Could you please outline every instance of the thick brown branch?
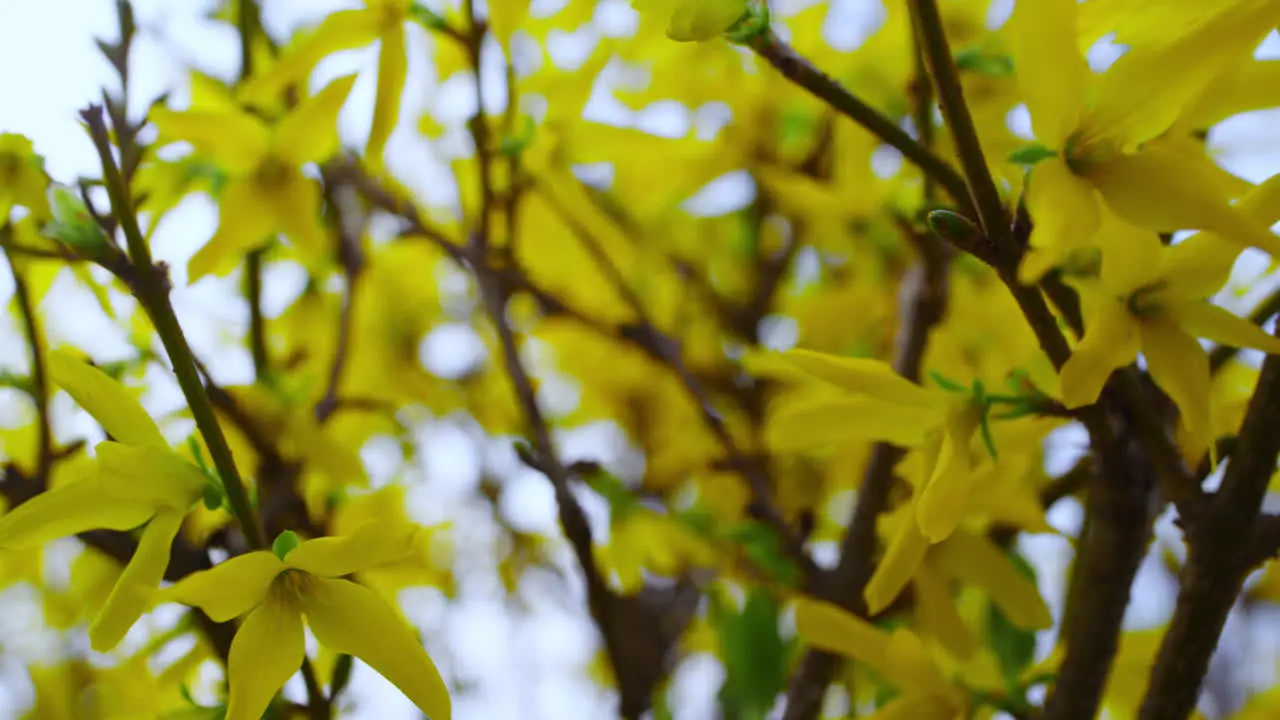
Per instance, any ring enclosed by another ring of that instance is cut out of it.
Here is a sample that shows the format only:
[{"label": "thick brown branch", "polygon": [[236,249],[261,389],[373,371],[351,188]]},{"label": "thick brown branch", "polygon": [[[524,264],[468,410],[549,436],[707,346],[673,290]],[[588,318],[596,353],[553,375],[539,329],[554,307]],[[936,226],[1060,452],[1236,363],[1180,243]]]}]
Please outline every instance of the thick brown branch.
[{"label": "thick brown branch", "polygon": [[1264,363],[1259,381],[1251,401],[1231,460],[1218,491],[1213,495],[1200,519],[1188,531],[1189,555],[1180,577],[1180,590],[1173,617],[1155,661],[1148,689],[1139,713],[1140,720],[1162,720],[1187,717],[1194,709],[1202,682],[1226,619],[1257,556],[1251,546],[1263,501],[1280,452],[1280,366],[1280,357],[1270,355]]}]

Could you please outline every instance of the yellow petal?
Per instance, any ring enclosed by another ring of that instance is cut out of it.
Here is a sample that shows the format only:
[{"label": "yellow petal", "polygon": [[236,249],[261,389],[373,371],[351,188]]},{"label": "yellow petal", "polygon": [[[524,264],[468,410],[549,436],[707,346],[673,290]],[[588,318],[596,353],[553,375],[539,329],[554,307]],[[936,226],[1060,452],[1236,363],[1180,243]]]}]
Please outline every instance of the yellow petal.
[{"label": "yellow petal", "polygon": [[854,441],[883,441],[906,447],[920,444],[929,430],[936,426],[939,417],[934,413],[866,398],[812,398],[781,404],[770,418],[766,431],[766,441],[773,449],[783,452],[807,450]]},{"label": "yellow petal", "polygon": [[1184,120],[1189,128],[1206,128],[1236,114],[1269,108],[1280,107],[1280,60],[1256,60],[1236,65],[1225,75],[1210,85],[1187,110]]},{"label": "yellow petal", "polygon": [[231,558],[209,569],[190,574],[161,593],[164,599],[200,608],[216,622],[224,622],[244,614],[263,601],[273,580],[287,568],[273,553],[265,551],[255,551]]},{"label": "yellow petal", "polygon": [[365,158],[375,172],[381,169],[386,145],[399,121],[401,107],[407,75],[407,62],[405,38],[403,26],[382,34],[374,114],[366,149]]},{"label": "yellow petal", "polygon": [[403,559],[413,552],[417,535],[417,526],[406,523],[392,521],[372,521],[362,525],[347,536],[318,538],[303,542],[284,557],[287,566],[303,570],[322,577],[338,577],[371,569]]},{"label": "yellow petal", "polygon": [[884,667],[887,659],[889,635],[884,631],[831,603],[802,596],[795,604],[796,633],[810,646],[833,653],[856,659],[873,667]]},{"label": "yellow petal", "polygon": [[320,217],[320,190],[316,183],[300,173],[289,173],[276,185],[272,187],[267,201],[275,214],[275,226],[285,235],[302,256],[305,265],[312,270],[323,267],[332,251],[327,246],[327,236]]},{"label": "yellow petal", "polygon": [[309,626],[319,642],[335,652],[351,655],[363,661],[398,688],[433,720],[450,720],[451,702],[447,687],[413,629],[374,591],[347,580],[316,578],[299,599]]},{"label": "yellow petal", "polygon": [[489,27],[494,36],[504,48],[509,48],[511,39],[518,28],[528,15],[531,0],[490,0],[489,5]]},{"label": "yellow petal", "polygon": [[379,18],[377,13],[361,10],[342,10],[328,14],[325,19],[316,29],[301,37],[281,54],[280,60],[263,74],[254,78],[244,87],[243,94],[246,100],[258,104],[271,103],[287,86],[304,81],[318,63],[333,53],[365,46],[373,42],[377,36]]},{"label": "yellow petal", "polygon": [[224,112],[200,111],[174,112],[161,107],[150,111],[149,118],[157,127],[162,143],[183,141],[191,143],[197,152],[211,160],[232,175],[243,175],[253,171],[265,155],[269,144],[269,132],[261,120],[242,112]]},{"label": "yellow petal", "polygon": [[1198,341],[1178,326],[1174,318],[1160,317],[1143,323],[1141,334],[1142,351],[1152,378],[1177,406],[1181,414],[1182,421],[1193,438],[1198,441],[1197,447],[1204,446],[1211,440],[1210,411],[1210,376],[1208,358]]},{"label": "yellow petal", "polygon": [[51,351],[48,356],[50,378],[102,425],[107,434],[128,445],[147,445],[169,447],[155,422],[125,388],[105,373],[64,351]]},{"label": "yellow petal", "polygon": [[1102,251],[1101,279],[1104,289],[1116,296],[1126,296],[1161,279],[1167,251],[1154,231],[1138,227],[1111,213],[1105,213],[1097,240]]},{"label": "yellow petal", "polygon": [[1070,251],[1089,243],[1102,221],[1097,193],[1092,185],[1073,174],[1062,158],[1050,158],[1036,165],[1029,177],[1027,191],[1027,208],[1035,223],[1028,241],[1035,250],[1045,251],[1027,259],[1019,269],[1019,280],[1025,284],[1034,284],[1046,272],[1068,255]]},{"label": "yellow petal", "polygon": [[[1156,40],[1136,44],[1132,50],[1121,57],[1099,78],[1094,125],[1110,136],[1132,145],[1143,143],[1164,133],[1213,82],[1224,75],[1232,65],[1248,61],[1253,50],[1280,19],[1275,3],[1270,0],[1247,0],[1201,7],[1188,3],[1179,3],[1191,22],[1182,27],[1165,13],[1155,14],[1149,19],[1162,26],[1170,26],[1170,32]],[[1152,4],[1158,13],[1159,4]]]},{"label": "yellow petal", "polygon": [[1217,181],[1209,159],[1159,148],[1149,148],[1135,153],[1118,155],[1088,167],[1085,172],[1113,210],[1133,224],[1157,232],[1170,232],[1187,229],[1211,230],[1236,243],[1258,248],[1280,258],[1280,239],[1270,233],[1267,223],[1259,222],[1233,206]]},{"label": "yellow petal", "polygon": [[922,533],[933,543],[939,542],[951,534],[959,524],[968,505],[973,483],[972,462],[970,444],[981,423],[976,409],[966,408],[949,419],[939,455],[931,477],[925,486],[916,507],[916,518]]},{"label": "yellow petal", "polygon": [[0,517],[0,548],[17,548],[37,546],[49,541],[96,529],[129,530],[142,525],[155,514],[156,508],[149,504],[123,500],[115,496],[96,473],[96,467],[91,466],[85,470],[93,475],[71,481],[40,494],[16,507]]},{"label": "yellow petal", "polygon": [[141,536],[135,553],[120,576],[89,631],[89,636],[94,650],[104,652],[116,646],[147,608],[162,581],[169,562],[172,545],[185,517],[183,511],[170,510],[159,513],[148,523]]},{"label": "yellow petal", "polygon": [[927,649],[917,635],[908,629],[900,627],[892,631],[887,648],[887,657],[892,682],[898,687],[923,694],[940,695],[949,695],[950,687],[941,674]]},{"label": "yellow petal", "polygon": [[1077,408],[1095,402],[1112,371],[1130,364],[1136,359],[1141,342],[1138,328],[1123,302],[1104,299],[1098,311],[1087,326],[1085,335],[1061,370],[1061,385],[1064,404],[1070,408]]},{"label": "yellow petal", "polygon": [[863,592],[869,613],[875,614],[888,607],[906,586],[919,568],[930,545],[929,541],[921,532],[912,512],[900,525],[897,532]]},{"label": "yellow petal", "polygon": [[185,511],[200,499],[207,480],[203,472],[171,450],[145,446],[131,447],[112,442],[102,442],[96,448],[99,457],[100,475],[114,496],[124,500]]},{"label": "yellow petal", "polygon": [[305,645],[302,618],[298,608],[285,601],[280,591],[273,591],[270,597],[248,616],[237,632],[231,646],[227,672],[229,688],[226,720],[260,720],[277,691],[298,671],[304,658]]},{"label": "yellow petal", "polygon": [[338,116],[356,80],[355,74],[337,78],[317,94],[303,102],[276,125],[273,135],[273,150],[286,166],[294,168],[310,162],[319,162],[333,155],[339,147]]},{"label": "yellow petal", "polygon": [[193,284],[207,275],[223,276],[237,266],[243,254],[269,240],[279,229],[276,217],[276,210],[268,196],[253,178],[231,178],[223,189],[219,201],[219,223],[214,235],[188,262],[188,281]]},{"label": "yellow petal", "polygon": [[1020,628],[1030,630],[1044,629],[1052,626],[1052,617],[1034,581],[1022,574],[996,545],[985,536],[962,531],[956,533],[931,551],[931,560],[961,582],[983,590],[1011,623]]},{"label": "yellow petal", "polygon": [[1078,7],[1076,0],[1037,0],[1033,2],[1017,2],[1010,20],[1008,36],[1014,61],[1018,91],[1029,109],[1036,138],[1043,144],[1053,149],[1063,149],[1068,136],[1079,126],[1084,104],[1089,68],[1076,46]]},{"label": "yellow petal", "polygon": [[897,374],[889,364],[878,360],[846,357],[800,349],[783,352],[782,357],[803,372],[834,385],[847,392],[871,397],[890,403],[921,409],[938,409],[942,402],[938,395],[927,390]]},{"label": "yellow petal", "polygon": [[965,660],[971,658],[978,648],[977,638],[960,613],[948,581],[926,563],[916,573],[914,581],[915,615],[920,630],[937,640],[954,658]]},{"label": "yellow petal", "polygon": [[1191,335],[1234,347],[1259,349],[1269,354],[1280,354],[1280,339],[1269,333],[1246,319],[1241,318],[1218,306],[1203,301],[1191,303],[1181,306],[1175,311],[1176,321]]},{"label": "yellow petal", "polygon": [[1200,232],[1169,248],[1165,254],[1163,274],[1169,296],[1200,301],[1213,295],[1226,284],[1241,250],[1239,244],[1230,242],[1215,233]]}]

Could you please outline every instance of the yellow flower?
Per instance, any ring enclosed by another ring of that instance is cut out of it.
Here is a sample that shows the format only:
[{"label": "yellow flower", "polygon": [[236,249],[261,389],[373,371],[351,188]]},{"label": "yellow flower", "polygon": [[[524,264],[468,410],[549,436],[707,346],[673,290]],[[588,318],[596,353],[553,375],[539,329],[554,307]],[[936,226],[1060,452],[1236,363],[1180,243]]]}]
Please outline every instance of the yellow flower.
[{"label": "yellow flower", "polygon": [[[772,448],[784,450],[802,450],[829,443],[853,440],[880,441],[922,449],[924,464],[916,517],[920,531],[932,542],[941,541],[956,528],[968,503],[972,465],[971,444],[980,427],[982,407],[969,395],[924,388],[898,375],[887,363],[863,358],[849,358],[803,350],[794,350],[779,354],[752,354],[743,359],[749,371],[796,380],[819,380],[814,392],[802,393],[795,401],[780,405],[770,421],[766,436]],[[831,393],[833,386],[845,394]]]},{"label": "yellow flower", "polygon": [[633,0],[633,7],[639,12],[666,18],[666,33],[671,39],[684,42],[709,40],[720,35],[741,19],[747,11],[747,0]]},{"label": "yellow flower", "polygon": [[796,629],[799,636],[812,647],[852,658],[871,667],[885,682],[898,690],[898,696],[881,707],[871,717],[879,719],[950,720],[968,716],[969,705],[966,690],[945,678],[929,650],[915,633],[905,628],[898,628],[892,631],[883,630],[828,603],[802,597],[795,605]]},{"label": "yellow flower", "polygon": [[250,80],[243,90],[246,99],[256,104],[274,101],[286,87],[302,80],[325,58],[337,52],[364,47],[376,41],[379,45],[377,80],[374,113],[364,159],[376,173],[381,170],[385,146],[398,122],[407,73],[405,24],[409,19],[413,4],[412,0],[366,0],[364,9],[342,10],[329,13],[321,24],[288,48],[275,66]]},{"label": "yellow flower", "polygon": [[238,556],[207,570],[192,574],[164,591],[164,598],[201,609],[219,623],[247,614],[232,642],[228,664],[229,697],[226,720],[258,720],[275,694],[300,667],[305,655],[303,618],[318,641],[332,651],[358,657],[404,692],[431,720],[448,720],[451,715],[450,697],[444,682],[413,631],[392,606],[372,590],[342,577],[397,561],[412,551],[416,528],[398,523],[372,522],[343,537],[326,537],[301,542],[290,549],[278,539],[276,545],[284,559],[272,552],[257,551]]},{"label": "yellow flower", "polygon": [[326,261],[325,232],[320,221],[320,187],[302,173],[302,165],[327,159],[338,149],[337,117],[354,83],[354,75],[338,79],[271,126],[256,116],[237,109],[171,111],[160,107],[150,113],[164,143],[185,141],[225,170],[228,177],[220,198],[220,215],[217,231],[207,244],[193,256],[188,266],[189,281],[194,282],[208,274],[223,275],[233,268],[241,255],[277,232],[285,234],[312,265]]},{"label": "yellow flower", "polygon": [[1074,0],[1039,0],[1017,3],[1008,27],[1020,92],[1029,108],[1036,139],[1055,155],[1035,164],[1029,179],[1027,206],[1035,224],[1021,272],[1023,281],[1034,281],[1095,235],[1105,213],[1114,212],[1131,223],[1156,233],[1198,228],[1218,232],[1237,243],[1280,255],[1280,241],[1262,224],[1249,219],[1231,206],[1218,167],[1202,153],[1187,151],[1183,143],[1160,138],[1217,77],[1225,73],[1276,24],[1273,3],[1234,3],[1213,15],[1210,11],[1193,29],[1171,41],[1157,45],[1134,47],[1103,74],[1093,77],[1077,45],[1078,3]]},{"label": "yellow flower", "polygon": [[41,494],[0,517],[0,548],[28,547],[95,529],[130,530],[145,525],[137,548],[90,629],[92,648],[103,652],[115,646],[146,609],[167,568],[171,545],[189,509],[200,500],[207,479],[203,473],[173,452],[154,422],[126,390],[103,372],[63,352],[52,352],[48,359],[51,378],[89,412],[116,441],[97,445],[97,462],[87,467],[81,477]]},{"label": "yellow flower", "polygon": [[1255,325],[1206,300],[1226,283],[1236,252],[1219,236],[1202,232],[1174,246],[1163,246],[1156,235],[1110,217],[1101,230],[1100,239],[1113,255],[1104,262],[1097,287],[1083,297],[1089,310],[1085,336],[1061,371],[1063,402],[1072,409],[1094,402],[1112,371],[1133,362],[1141,351],[1153,380],[1177,404],[1191,449],[1203,449],[1213,438],[1210,410],[1210,374],[1207,355],[1196,338],[1205,338],[1232,346],[1254,348],[1271,353],[1280,353],[1280,341]]},{"label": "yellow flower", "polygon": [[49,213],[46,191],[49,181],[43,170],[43,161],[34,151],[33,143],[23,135],[11,133],[0,133],[0,223],[8,221],[13,206],[23,206],[36,216],[47,217]]}]

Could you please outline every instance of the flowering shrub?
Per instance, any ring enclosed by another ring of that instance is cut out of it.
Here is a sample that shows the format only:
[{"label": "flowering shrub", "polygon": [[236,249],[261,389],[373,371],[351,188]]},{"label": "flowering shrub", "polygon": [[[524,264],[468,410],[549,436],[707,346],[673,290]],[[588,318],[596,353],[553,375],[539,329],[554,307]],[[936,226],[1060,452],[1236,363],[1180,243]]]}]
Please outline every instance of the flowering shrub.
[{"label": "flowering shrub", "polygon": [[[459,716],[470,687],[421,618],[424,587],[446,606],[480,594],[519,603],[549,571],[598,640],[597,660],[579,667],[622,717],[691,717],[670,680],[693,657],[714,657],[723,673],[704,693],[724,718],[1110,718],[1271,717],[1280,710],[1280,682],[1208,670],[1231,610],[1279,601],[1280,517],[1264,510],[1280,452],[1280,342],[1267,327],[1280,309],[1273,258],[1280,257],[1280,174],[1255,183],[1226,169],[1211,142],[1225,119],[1280,106],[1280,64],[1256,51],[1280,20],[1277,0],[1087,0],[693,1],[364,0],[285,33],[269,32],[254,0],[223,0],[207,21],[236,31],[239,68],[225,77],[193,70],[177,93],[140,98],[127,71],[141,26],[120,0],[118,37],[100,43],[120,82],[79,117],[101,165],[95,178],[49,177],[38,147],[17,128],[0,128],[0,236],[24,360],[0,374],[13,412],[0,436],[3,583],[34,588],[46,625],[69,636],[86,631],[90,647],[28,668],[36,698],[27,718],[333,718],[360,713],[349,693],[355,665],[368,666],[432,720]],[[60,339],[65,317],[46,308],[64,270],[128,342],[124,354]],[[191,339],[201,323],[173,302],[200,285],[232,293],[247,323],[216,351]],[[460,491],[421,471],[458,459],[421,438],[425,424],[451,427],[493,456]],[[1148,556],[1178,583],[1170,614],[1148,628],[1124,623],[1127,608],[1157,591],[1136,580]],[[216,203],[216,225],[177,263],[165,243],[200,199]],[[519,478],[533,475],[548,505],[545,528],[521,519]],[[857,45],[831,39],[853,7],[884,11]],[[40,570],[63,537],[78,550],[61,581]],[[354,49],[377,59],[356,73],[331,72]],[[353,143],[339,118],[357,118],[368,132]],[[1066,573],[1034,548],[1068,551]],[[249,358],[252,373],[224,371],[229,356]],[[306,279],[292,293],[273,284],[287,272]],[[463,573],[495,580],[462,594]],[[155,397],[180,390],[176,410]]]}]

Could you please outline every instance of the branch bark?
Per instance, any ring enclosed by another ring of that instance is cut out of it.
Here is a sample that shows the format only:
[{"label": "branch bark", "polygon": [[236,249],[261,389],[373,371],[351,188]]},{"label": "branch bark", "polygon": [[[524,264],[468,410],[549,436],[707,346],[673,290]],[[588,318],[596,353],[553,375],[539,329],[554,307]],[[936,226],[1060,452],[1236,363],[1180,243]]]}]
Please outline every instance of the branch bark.
[{"label": "branch bark", "polygon": [[1244,581],[1257,558],[1253,538],[1272,534],[1271,521],[1260,521],[1259,513],[1280,452],[1280,385],[1280,357],[1267,356],[1229,465],[1219,489],[1210,499],[1201,520],[1188,528],[1189,555],[1180,577],[1181,585],[1173,617],[1156,657],[1147,691],[1139,712],[1139,720],[1166,720],[1188,717],[1194,709],[1202,681],[1224,625]]}]

